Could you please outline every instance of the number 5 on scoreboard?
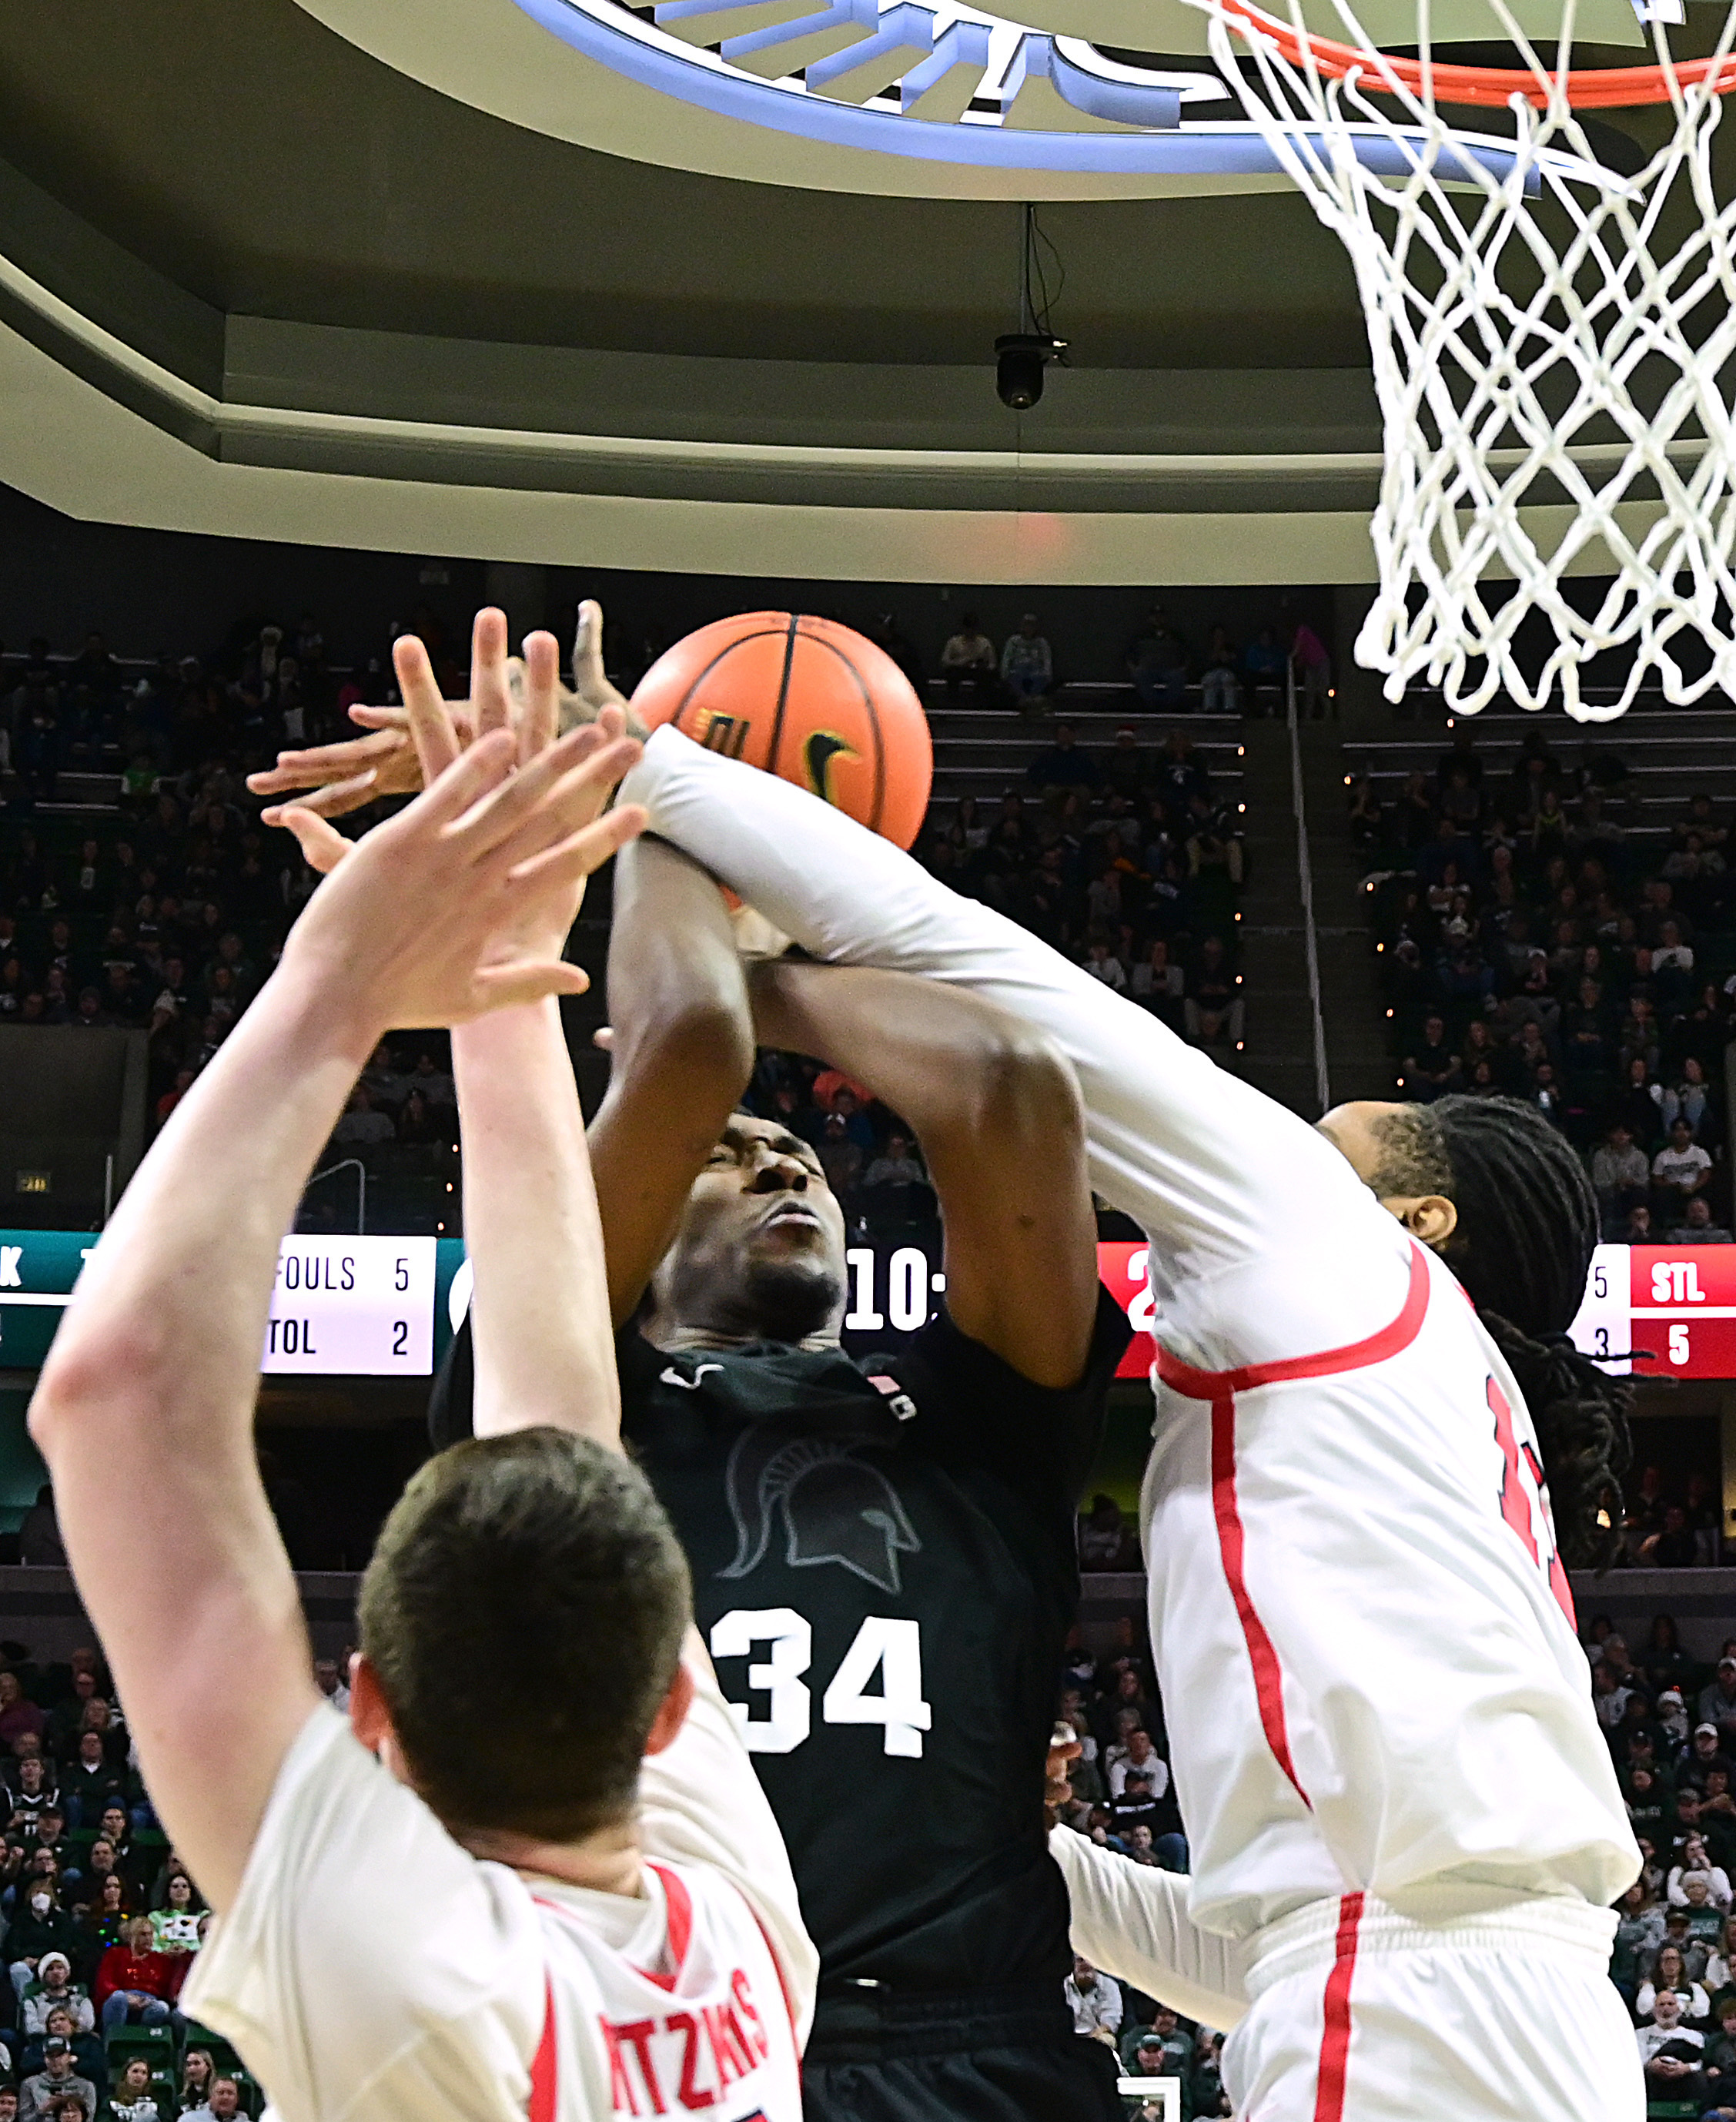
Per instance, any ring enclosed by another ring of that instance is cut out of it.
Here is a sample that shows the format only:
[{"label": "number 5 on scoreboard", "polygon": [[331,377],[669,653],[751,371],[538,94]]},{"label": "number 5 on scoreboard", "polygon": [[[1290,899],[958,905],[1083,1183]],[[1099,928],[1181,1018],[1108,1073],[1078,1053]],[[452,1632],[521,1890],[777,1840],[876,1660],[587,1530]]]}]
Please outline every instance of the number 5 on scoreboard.
[{"label": "number 5 on scoreboard", "polygon": [[1672,1365],[1682,1367],[1688,1363],[1691,1355],[1688,1324],[1683,1321],[1671,1323],[1668,1330],[1668,1358]]}]

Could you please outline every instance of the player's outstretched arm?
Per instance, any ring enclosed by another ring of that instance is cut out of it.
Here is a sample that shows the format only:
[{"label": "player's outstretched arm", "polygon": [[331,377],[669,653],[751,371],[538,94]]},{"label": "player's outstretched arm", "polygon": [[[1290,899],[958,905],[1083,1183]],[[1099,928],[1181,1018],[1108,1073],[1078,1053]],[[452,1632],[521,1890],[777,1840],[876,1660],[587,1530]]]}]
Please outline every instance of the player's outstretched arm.
[{"label": "player's outstretched arm", "polygon": [[[464,1130],[464,1230],[474,1277],[474,1434],[488,1437],[546,1423],[619,1448],[620,1403],[598,1209],[576,1082],[555,998],[491,1013],[453,1031],[453,1063]],[[551,633],[526,637],[520,700],[511,717],[523,766],[553,740],[558,723],[558,647]],[[558,960],[580,908],[584,879],[562,900],[544,901],[519,929],[494,946],[502,961]],[[484,727],[501,727],[509,717],[506,629],[478,624],[473,650],[472,695]],[[604,744],[591,792],[596,814],[607,799],[610,776],[637,759],[638,746],[623,740],[621,712],[612,708],[599,722]],[[441,708],[432,690],[416,703],[432,722]]]},{"label": "player's outstretched arm", "polygon": [[1272,1250],[1275,1232],[1307,1229],[1331,1193],[1360,1190],[1342,1157],[1290,1112],[1214,1066],[1155,1020],[994,911],[953,894],[890,844],[784,781],[708,751],[670,729],[656,731],[623,792],[649,809],[654,831],[692,854],[816,958],[919,974],[973,991],[1043,1031],[1074,1067],[1084,1100],[1094,1185],[1168,1246],[1188,1248],[1198,1268]]},{"label": "player's outstretched arm", "polygon": [[[513,745],[493,735],[450,767],[422,798],[360,844],[316,892],[292,934],[279,968],[149,1152],[86,1267],[32,1402],[30,1430],[49,1465],[70,1562],[127,1706],[147,1786],[167,1830],[215,1905],[231,1904],[283,1755],[317,1701],[295,1584],[259,1481],[251,1432],[259,1361],[281,1239],[313,1162],[373,1044],[393,1026],[458,1024],[488,1009],[572,989],[582,977],[558,963],[484,966],[489,940],[562,893],[643,823],[631,810],[586,825],[593,802],[585,769],[600,741],[587,729],[506,781]],[[240,1713],[212,1718],[212,1702],[240,1704]]]},{"label": "player's outstretched arm", "polygon": [[824,1059],[866,1084],[917,1130],[942,1208],[948,1310],[959,1327],[1037,1385],[1060,1389],[1076,1384],[1085,1367],[1096,1311],[1095,1222],[1086,1169],[1084,1121],[1074,1073],[1052,1042],[1028,1024],[970,991],[900,973],[780,961],[757,966],[749,985],[761,1042]]},{"label": "player's outstretched arm", "polygon": [[754,1062],[754,1040],[744,972],[726,908],[715,881],[674,848],[642,839],[624,852],[616,868],[608,978],[614,1059],[608,1093],[590,1129],[590,1152],[600,1199],[613,1314],[618,1325],[630,1318],[670,1242],[693,1186],[747,1085]]},{"label": "player's outstretched arm", "polygon": [[1188,1912],[1188,1878],[1151,1866],[1139,1865],[1062,1826],[1051,1831],[1048,1846],[1066,1881],[1071,1903],[1071,1939],[1074,1949],[1096,1966],[1142,1990],[1183,2015],[1225,2031],[1237,2024],[1248,2009],[1244,1954],[1232,1940],[1200,1929]]}]

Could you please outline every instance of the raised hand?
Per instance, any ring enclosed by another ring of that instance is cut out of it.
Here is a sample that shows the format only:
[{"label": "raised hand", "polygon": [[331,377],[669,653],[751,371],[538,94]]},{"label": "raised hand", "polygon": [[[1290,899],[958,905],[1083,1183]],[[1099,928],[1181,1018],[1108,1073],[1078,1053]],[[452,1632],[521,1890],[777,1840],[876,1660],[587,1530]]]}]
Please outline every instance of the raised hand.
[{"label": "raised hand", "polygon": [[[517,687],[506,652],[505,624],[484,626],[479,619],[474,647],[471,712],[461,729],[441,693],[422,643],[407,635],[394,644],[394,663],[405,703],[406,741],[414,748],[418,774],[432,786],[468,750],[510,736],[520,774],[547,756],[560,716],[558,645],[546,632],[528,636]],[[558,747],[583,774],[574,775],[563,797],[567,830],[590,825],[602,812],[611,791],[638,757],[638,744],[623,738],[622,709],[608,706],[594,722],[571,731]],[[591,863],[571,876],[564,892],[547,892],[525,903],[491,938],[481,962],[492,973],[511,966],[544,966],[558,959],[577,914]],[[353,858],[362,844],[348,839],[308,805],[285,806],[281,820],[296,835],[310,866],[328,877]],[[563,992],[581,992],[586,981],[582,975],[563,983]]]},{"label": "raised hand", "polygon": [[[322,746],[280,752],[276,766],[248,776],[248,787],[255,794],[273,797],[311,789],[297,806],[322,818],[344,816],[384,796],[415,792],[425,785],[408,708],[357,706],[349,710],[351,718],[371,734]],[[626,700],[609,680],[602,666],[603,614],[595,600],[581,604],[572,653],[573,690],[558,688],[559,726],[566,729],[591,721],[609,707],[627,709]],[[506,654],[507,632],[505,614],[492,607],[478,611],[473,626],[472,697],[445,703],[446,713],[462,743],[469,744],[486,725],[480,720],[476,674],[484,661],[503,675],[510,703],[516,671]],[[282,806],[273,805],[261,813],[267,825],[283,825]]]},{"label": "raised hand", "polygon": [[644,827],[646,814],[632,805],[596,815],[637,750],[632,742],[585,727],[548,747],[531,763],[512,772],[515,741],[508,731],[491,731],[446,765],[422,797],[353,846],[322,883],[290,934],[281,968],[286,978],[364,1002],[369,1017],[384,1029],[454,1026],[500,1006],[585,990],[586,975],[554,956],[497,957],[500,937],[557,922],[586,875]]}]

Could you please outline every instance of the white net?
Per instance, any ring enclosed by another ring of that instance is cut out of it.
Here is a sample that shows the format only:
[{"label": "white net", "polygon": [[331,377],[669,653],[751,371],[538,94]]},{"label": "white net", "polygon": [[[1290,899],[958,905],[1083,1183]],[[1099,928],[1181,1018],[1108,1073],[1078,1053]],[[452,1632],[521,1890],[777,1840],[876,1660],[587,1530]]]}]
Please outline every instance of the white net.
[{"label": "white net", "polygon": [[[1254,124],[1352,260],[1365,310],[1384,431],[1384,473],[1372,528],[1380,587],[1355,650],[1395,700],[1412,681],[1440,687],[1454,711],[1472,713],[1499,694],[1534,708],[1556,694],[1581,721],[1616,717],[1645,688],[1681,704],[1736,687],[1736,443],[1724,368],[1736,345],[1736,203],[1714,197],[1711,157],[1722,98],[1673,68],[1660,24],[1651,30],[1668,98],[1658,114],[1668,136],[1636,175],[1607,169],[1561,86],[1572,49],[1574,0],[1566,0],[1552,75],[1502,0],[1490,0],[1491,30],[1512,43],[1545,105],[1511,97],[1510,137],[1470,136],[1441,118],[1451,77],[1430,68],[1424,0],[1421,78],[1370,45],[1346,0],[1336,9],[1365,64],[1339,79],[1323,71],[1300,17],[1234,16],[1234,0],[1192,0],[1208,15],[1211,53]],[[1710,72],[1729,86],[1732,7]],[[1587,700],[1586,683],[1616,688],[1615,699]]]}]

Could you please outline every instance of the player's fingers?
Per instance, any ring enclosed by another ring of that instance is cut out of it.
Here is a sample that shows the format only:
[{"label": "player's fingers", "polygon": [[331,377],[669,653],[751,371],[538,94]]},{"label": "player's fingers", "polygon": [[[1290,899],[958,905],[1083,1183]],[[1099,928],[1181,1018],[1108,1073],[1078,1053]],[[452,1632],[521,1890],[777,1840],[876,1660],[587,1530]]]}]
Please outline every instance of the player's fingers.
[{"label": "player's fingers", "polygon": [[427,792],[417,807],[422,820],[432,825],[452,827],[461,835],[469,822],[468,814],[482,807],[483,799],[504,783],[511,769],[514,748],[508,731],[492,731],[458,755]]},{"label": "player's fingers", "polygon": [[406,710],[399,706],[379,706],[355,702],[348,711],[350,718],[362,727],[374,731],[394,730],[404,734],[408,730],[408,717]]},{"label": "player's fingers", "polygon": [[416,636],[402,635],[394,644],[394,661],[402,693],[408,733],[416,751],[424,788],[432,786],[462,749],[424,646]]},{"label": "player's fingers", "polygon": [[512,703],[508,671],[508,627],[504,612],[497,607],[484,607],[477,613],[473,627],[470,693],[478,736],[511,725]]},{"label": "player's fingers", "polygon": [[625,769],[621,756],[628,746],[601,746],[595,728],[581,726],[560,738],[518,772],[464,824],[473,858],[491,854],[511,865],[558,842],[575,828],[590,822]]},{"label": "player's fingers", "polygon": [[648,825],[648,814],[640,805],[621,806],[552,847],[515,866],[509,872],[509,881],[516,889],[539,891],[576,883],[590,874],[620,848],[644,831]]},{"label": "player's fingers", "polygon": [[247,787],[256,795],[281,794],[349,775],[393,754],[403,740],[388,732],[327,746],[279,751],[273,768],[257,770],[247,776]]},{"label": "player's fingers", "polygon": [[524,694],[520,715],[520,763],[526,764],[554,741],[559,731],[560,648],[553,633],[539,629],[526,636],[524,642]]},{"label": "player's fingers", "polygon": [[278,821],[296,837],[308,865],[322,875],[330,874],[352,852],[352,843],[306,806],[295,805],[282,807]]},{"label": "player's fingers", "polygon": [[589,977],[581,969],[562,961],[548,961],[483,970],[477,975],[476,986],[483,1011],[540,1000],[549,994],[575,995],[585,993],[590,986]]},{"label": "player's fingers", "polygon": [[[366,772],[325,786],[297,799],[296,806],[323,817],[334,817],[348,814],[374,801],[379,792],[377,771],[371,769]],[[284,806],[270,806],[261,811],[261,822],[269,827],[284,825]]]},{"label": "player's fingers", "polygon": [[600,605],[595,599],[586,599],[578,606],[571,667],[576,691],[589,703],[595,706],[614,692],[607,678],[603,662],[604,619]]}]

